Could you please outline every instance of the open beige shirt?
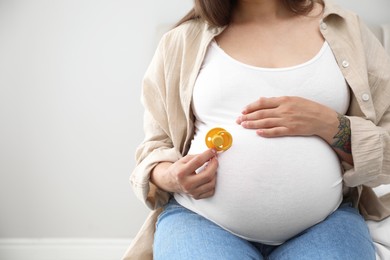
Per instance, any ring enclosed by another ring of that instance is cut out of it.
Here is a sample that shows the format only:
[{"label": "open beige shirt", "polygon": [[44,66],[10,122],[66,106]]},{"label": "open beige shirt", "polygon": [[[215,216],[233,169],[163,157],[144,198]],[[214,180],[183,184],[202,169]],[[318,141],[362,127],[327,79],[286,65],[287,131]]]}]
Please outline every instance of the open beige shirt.
[{"label": "open beige shirt", "polygon": [[[343,162],[344,174],[343,178],[345,194],[350,197],[366,219],[381,220],[390,215],[390,193],[378,199],[370,187],[390,183],[390,59],[379,41],[355,14],[339,8],[326,0],[323,18],[320,24],[320,30],[333,52],[341,71],[351,89],[351,101],[347,115],[351,122],[353,166]],[[191,109],[192,93],[194,85],[208,46],[214,37],[225,29],[212,27],[198,19],[187,22],[165,34],[158,47],[144,78],[142,101],[145,108],[144,123],[145,138],[136,151],[136,167],[131,175],[130,181],[137,197],[153,210],[123,259],[152,259],[152,248],[155,223],[162,206],[166,204],[170,195],[149,182],[150,173],[157,163],[164,161],[175,162],[187,153],[194,131],[194,117]]]}]

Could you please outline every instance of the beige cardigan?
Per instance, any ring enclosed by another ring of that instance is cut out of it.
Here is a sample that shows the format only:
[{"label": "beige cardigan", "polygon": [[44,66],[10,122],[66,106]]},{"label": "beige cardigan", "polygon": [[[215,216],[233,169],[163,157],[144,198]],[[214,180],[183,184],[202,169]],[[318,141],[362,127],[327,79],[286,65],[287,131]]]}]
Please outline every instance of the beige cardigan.
[{"label": "beige cardigan", "polygon": [[[150,173],[157,163],[164,161],[175,162],[187,153],[194,132],[193,115],[191,110],[192,90],[208,45],[215,36],[222,32],[224,28],[215,28],[198,19],[187,22],[165,34],[158,47],[144,78],[142,101],[145,108],[144,123],[145,139],[135,152],[137,165],[132,174],[130,180],[137,197],[153,210],[125,255],[123,259],[152,259],[152,246],[156,220],[163,207],[171,196],[149,182]],[[352,91],[350,106],[347,114],[351,122],[352,136],[351,136],[354,167],[342,161],[344,171],[344,186],[366,219],[380,220],[390,215],[390,194],[378,199],[370,187],[390,183],[390,60],[379,41],[355,14],[339,8],[326,0],[324,13],[320,28],[322,34],[331,47],[341,70]]]}]

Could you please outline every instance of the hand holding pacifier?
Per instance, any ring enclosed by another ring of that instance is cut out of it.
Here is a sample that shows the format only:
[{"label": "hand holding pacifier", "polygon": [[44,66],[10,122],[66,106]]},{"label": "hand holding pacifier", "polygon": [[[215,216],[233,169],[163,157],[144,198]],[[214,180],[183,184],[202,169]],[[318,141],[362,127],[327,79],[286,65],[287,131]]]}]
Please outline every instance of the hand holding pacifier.
[{"label": "hand holding pacifier", "polygon": [[224,129],[222,128],[212,128],[206,135],[205,141],[208,148],[213,148],[218,151],[225,151],[231,147],[232,143],[232,138],[231,134]]}]

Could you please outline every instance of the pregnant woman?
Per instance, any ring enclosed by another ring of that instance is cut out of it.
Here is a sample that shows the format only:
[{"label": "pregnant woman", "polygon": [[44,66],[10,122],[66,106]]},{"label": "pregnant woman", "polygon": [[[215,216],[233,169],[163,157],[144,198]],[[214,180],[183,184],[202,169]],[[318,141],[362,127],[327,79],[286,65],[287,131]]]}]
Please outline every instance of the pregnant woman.
[{"label": "pregnant woman", "polygon": [[[145,139],[136,151],[137,165],[131,176],[131,181],[137,195],[152,209],[163,208],[158,217],[154,234],[153,248],[153,259],[315,259],[375,259],[375,250],[364,218],[386,218],[390,213],[383,207],[374,207],[380,203],[369,187],[390,182],[390,74],[390,61],[383,48],[357,16],[326,1],[294,0],[196,0],[193,10],[163,37],[145,76],[142,99],[145,107]],[[230,132],[234,140],[231,148],[223,153],[207,148],[204,141],[207,133],[213,127],[221,127]]]}]

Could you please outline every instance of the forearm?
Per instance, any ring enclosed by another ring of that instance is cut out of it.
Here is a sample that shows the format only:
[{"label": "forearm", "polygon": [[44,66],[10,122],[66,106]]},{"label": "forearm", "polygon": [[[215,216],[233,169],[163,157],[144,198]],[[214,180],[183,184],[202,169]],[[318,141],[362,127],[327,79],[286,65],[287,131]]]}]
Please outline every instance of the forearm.
[{"label": "forearm", "polygon": [[159,188],[165,191],[170,192],[174,192],[178,191],[175,189],[176,185],[169,174],[168,168],[174,163],[168,162],[162,162],[158,164],[157,164],[152,171],[150,177],[150,181]]},{"label": "forearm", "polygon": [[327,127],[323,128],[320,136],[329,144],[338,155],[341,160],[353,165],[353,161],[351,147],[351,131],[350,122],[347,117],[337,113],[331,114],[331,118],[328,122]]}]

